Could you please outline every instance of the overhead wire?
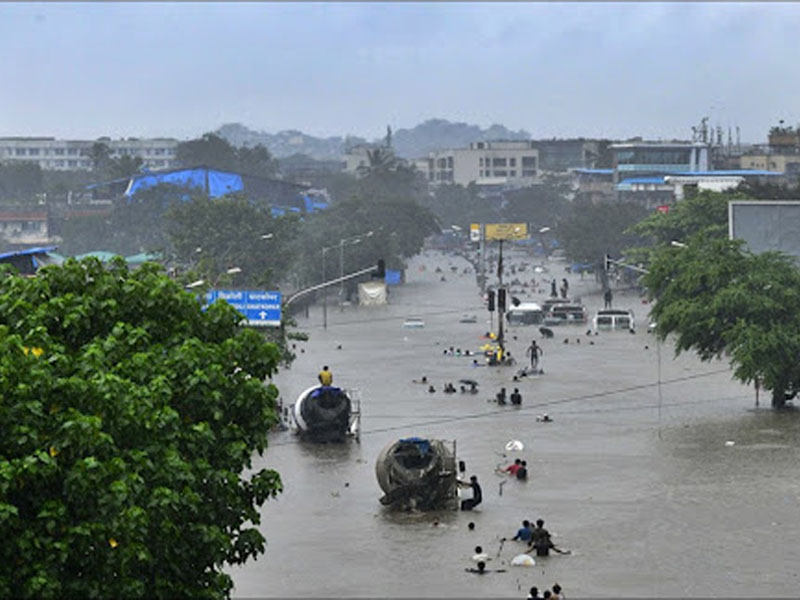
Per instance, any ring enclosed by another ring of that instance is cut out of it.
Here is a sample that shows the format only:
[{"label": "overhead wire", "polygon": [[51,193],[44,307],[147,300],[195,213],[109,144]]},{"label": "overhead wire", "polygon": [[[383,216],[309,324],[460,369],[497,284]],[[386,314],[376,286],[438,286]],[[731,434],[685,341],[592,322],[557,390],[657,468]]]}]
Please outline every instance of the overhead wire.
[{"label": "overhead wire", "polygon": [[[675,378],[654,383],[639,384],[627,387],[545,401],[515,409],[514,414],[536,410],[547,407],[619,394],[624,394],[666,384],[679,383],[730,371],[725,368]],[[430,418],[426,420],[365,430],[360,431],[360,435],[369,435],[417,427],[424,427],[508,415],[508,409],[496,409],[489,411],[459,415],[452,415]],[[296,443],[296,440],[285,440],[271,443],[272,447]],[[667,406],[674,406],[692,404],[697,404],[697,401],[685,401],[677,403],[671,403]],[[633,410],[634,407],[615,407],[606,411],[611,412],[615,410]],[[652,404],[647,406],[637,405],[635,408],[653,408]],[[384,418],[404,418],[388,416]],[[591,408],[585,412],[592,412]],[[705,400],[704,403],[713,400]]]}]

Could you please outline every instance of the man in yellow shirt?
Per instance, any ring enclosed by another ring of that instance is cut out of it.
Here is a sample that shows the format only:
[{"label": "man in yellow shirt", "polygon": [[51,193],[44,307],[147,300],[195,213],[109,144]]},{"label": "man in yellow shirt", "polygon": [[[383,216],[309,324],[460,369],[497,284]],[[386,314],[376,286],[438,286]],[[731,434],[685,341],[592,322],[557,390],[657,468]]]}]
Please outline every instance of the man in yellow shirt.
[{"label": "man in yellow shirt", "polygon": [[332,374],[330,371],[328,366],[326,364],[318,375],[318,378],[322,386],[332,386]]}]

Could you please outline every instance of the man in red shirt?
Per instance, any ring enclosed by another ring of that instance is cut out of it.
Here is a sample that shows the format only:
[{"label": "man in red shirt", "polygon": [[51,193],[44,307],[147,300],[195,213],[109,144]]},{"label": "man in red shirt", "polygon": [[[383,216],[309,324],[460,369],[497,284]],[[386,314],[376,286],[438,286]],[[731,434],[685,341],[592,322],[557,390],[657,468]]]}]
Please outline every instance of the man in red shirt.
[{"label": "man in red shirt", "polygon": [[504,472],[508,472],[511,476],[516,476],[517,472],[521,466],[521,459],[515,459],[514,463],[508,466],[504,470]]}]

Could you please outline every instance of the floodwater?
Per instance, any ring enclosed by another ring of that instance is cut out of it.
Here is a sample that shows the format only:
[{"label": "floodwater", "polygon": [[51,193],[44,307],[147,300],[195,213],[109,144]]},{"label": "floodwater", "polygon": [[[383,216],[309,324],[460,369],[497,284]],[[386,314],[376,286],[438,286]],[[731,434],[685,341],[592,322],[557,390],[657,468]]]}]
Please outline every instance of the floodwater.
[{"label": "floodwater", "polygon": [[[263,506],[261,528],[268,541],[266,554],[242,567],[230,567],[237,597],[524,597],[533,584],[544,590],[559,582],[568,597],[797,596],[800,585],[800,414],[772,412],[764,395],[761,408],[754,408],[754,389],[734,382],[726,362],[703,363],[689,354],[676,358],[669,342],[659,346],[646,329],[647,305],[633,292],[616,291],[613,305],[635,310],[638,333],[612,332],[586,337],[587,326],[558,326],[553,339],[540,339],[537,326],[508,329],[508,348],[519,358],[534,337],[544,349],[543,376],[512,382],[515,368],[471,367],[472,358],[444,356],[445,347],[477,349],[489,326],[473,275],[451,274],[449,266],[467,267],[465,260],[430,251],[411,261],[406,286],[392,288],[388,307],[329,307],[327,330],[323,330],[321,309],[297,318],[300,329],[309,332],[311,341],[298,345],[298,360],[275,378],[286,404],[313,383],[322,364],[330,365],[336,385],[360,390],[363,414],[361,443],[317,446],[299,442],[291,432],[273,433],[267,454],[254,460],[254,468],[270,467],[280,471],[286,491]],[[483,485],[484,501],[474,512],[393,513],[382,507],[373,463],[384,445],[412,434],[456,440],[458,456]],[[526,546],[499,538],[512,537],[523,519],[544,518],[557,546],[573,553],[538,559],[535,567],[511,567],[507,563]],[[519,277],[568,277],[571,296],[581,296],[591,315],[603,303],[593,276],[566,275],[562,262],[549,260],[550,275],[534,275],[529,269]],[[465,377],[480,381],[480,395],[432,393],[410,381],[425,375],[438,387]],[[477,544],[494,557],[488,566],[508,571],[478,576],[464,572]],[[528,460],[529,480],[522,483],[494,473],[496,466],[516,457]],[[523,407],[499,406],[487,401],[501,386],[521,388]],[[524,451],[503,457],[505,443],[513,438],[525,442]],[[423,318],[424,329],[405,329],[402,322],[410,316]],[[479,316],[476,324],[458,323],[465,313]],[[522,259],[520,254],[505,255],[506,268]],[[445,282],[433,271],[437,265],[445,269]],[[546,411],[554,422],[535,422]],[[524,299],[543,300],[546,295],[529,294]]]}]

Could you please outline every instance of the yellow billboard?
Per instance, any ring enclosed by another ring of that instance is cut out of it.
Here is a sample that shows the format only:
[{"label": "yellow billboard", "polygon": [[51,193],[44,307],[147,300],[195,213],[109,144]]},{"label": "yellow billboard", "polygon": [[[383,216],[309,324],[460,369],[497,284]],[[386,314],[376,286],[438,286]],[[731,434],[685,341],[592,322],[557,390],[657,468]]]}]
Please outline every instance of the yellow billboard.
[{"label": "yellow billboard", "polygon": [[498,224],[485,224],[485,240],[519,240],[528,238],[527,223],[500,223]]}]

